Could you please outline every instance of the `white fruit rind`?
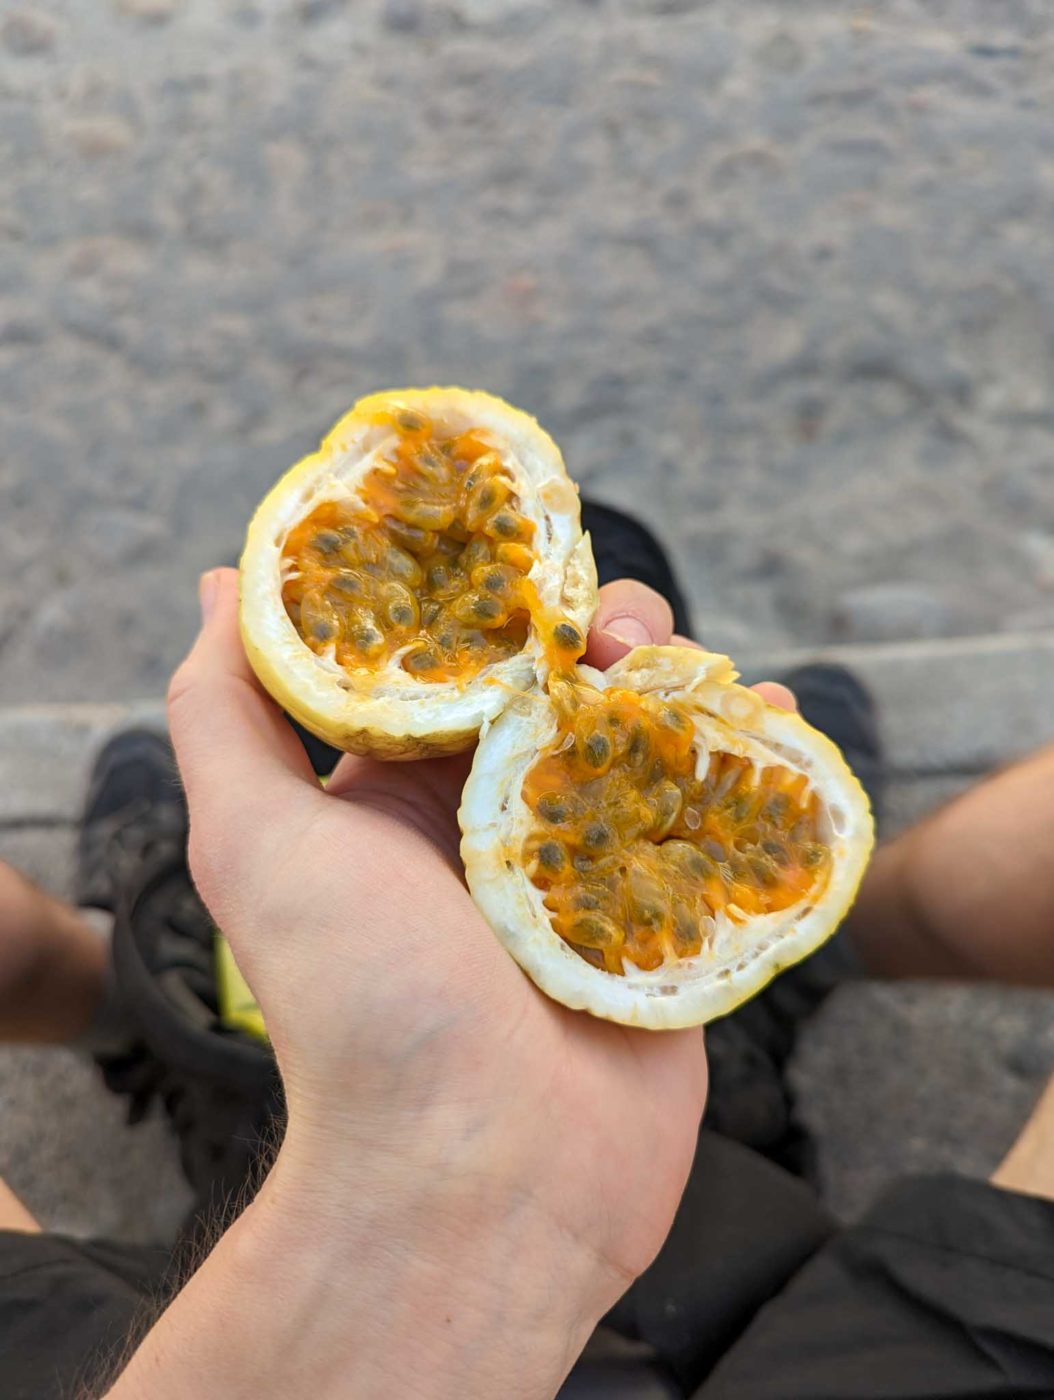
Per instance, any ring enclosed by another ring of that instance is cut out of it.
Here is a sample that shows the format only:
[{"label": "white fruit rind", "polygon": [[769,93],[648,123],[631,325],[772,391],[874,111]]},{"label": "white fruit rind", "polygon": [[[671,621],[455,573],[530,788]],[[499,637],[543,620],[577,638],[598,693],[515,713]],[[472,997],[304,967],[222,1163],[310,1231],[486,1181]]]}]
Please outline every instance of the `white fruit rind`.
[{"label": "white fruit rind", "polygon": [[381,668],[342,669],[332,656],[317,656],[301,639],[282,604],[282,552],[291,528],[324,502],[354,499],[364,476],[395,442],[395,430],[370,420],[380,410],[419,410],[451,434],[478,428],[494,435],[519,498],[519,511],[534,523],[537,560],[529,576],[546,611],[566,614],[585,634],[597,603],[596,572],[588,537],[581,534],[578,490],[568,477],[559,449],[533,418],[488,394],[453,387],[388,392],[363,399],[335,426],[317,451],[292,468],[264,500],[251,522],[241,563],[241,625],[248,656],[263,685],[299,722],[334,745],[387,758],[411,758],[463,749],[518,694],[545,676],[545,651],[533,628],[523,653],[487,666],[468,682],[417,680],[401,668],[399,651]]},{"label": "white fruit rind", "polygon": [[701,774],[712,750],[742,754],[761,766],[777,764],[805,773],[822,802],[820,837],[832,851],[829,880],[823,890],[785,910],[737,923],[718,913],[713,938],[697,956],[647,972],[628,964],[625,975],[611,974],[586,962],[554,932],[540,891],[526,875],[521,853],[535,822],[521,794],[525,773],[557,737],[556,716],[545,694],[536,690],[510,703],[481,739],[461,804],[462,854],[471,894],[503,944],[543,991],[563,1004],[622,1024],[667,1030],[698,1025],[725,1014],[762,988],[781,970],[810,954],[834,931],[852,903],[874,841],[869,801],[835,745],[796,714],[766,705],[756,693],[734,683],[737,674],[728,658],[683,647],[637,648],[605,674],[582,669],[598,688],[620,687],[686,703],[692,712]]}]

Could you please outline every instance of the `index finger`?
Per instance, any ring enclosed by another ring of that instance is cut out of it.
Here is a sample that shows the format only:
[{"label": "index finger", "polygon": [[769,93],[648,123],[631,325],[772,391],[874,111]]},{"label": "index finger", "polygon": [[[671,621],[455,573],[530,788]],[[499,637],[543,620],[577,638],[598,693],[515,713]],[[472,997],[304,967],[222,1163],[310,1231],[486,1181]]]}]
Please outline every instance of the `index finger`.
[{"label": "index finger", "polygon": [[204,625],[192,649],[171,680],[168,697],[169,726],[190,812],[193,873],[208,904],[238,882],[213,878],[216,872],[248,863],[269,827],[261,815],[278,812],[288,816],[294,803],[320,791],[305,751],[278,706],[265,694],[249,664],[239,633],[237,571],[219,568],[203,576],[200,588]]}]

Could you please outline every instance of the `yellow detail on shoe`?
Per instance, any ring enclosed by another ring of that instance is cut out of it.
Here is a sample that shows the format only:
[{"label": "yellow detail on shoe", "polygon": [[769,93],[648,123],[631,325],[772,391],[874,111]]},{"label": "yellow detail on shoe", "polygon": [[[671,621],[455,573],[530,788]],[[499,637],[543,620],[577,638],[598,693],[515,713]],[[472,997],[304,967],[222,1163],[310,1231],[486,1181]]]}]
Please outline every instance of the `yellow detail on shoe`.
[{"label": "yellow detail on shoe", "polygon": [[227,1028],[240,1031],[265,1044],[269,1043],[261,1011],[235,960],[233,952],[225,937],[217,929],[214,934],[214,952],[218,1002],[220,1019]]}]

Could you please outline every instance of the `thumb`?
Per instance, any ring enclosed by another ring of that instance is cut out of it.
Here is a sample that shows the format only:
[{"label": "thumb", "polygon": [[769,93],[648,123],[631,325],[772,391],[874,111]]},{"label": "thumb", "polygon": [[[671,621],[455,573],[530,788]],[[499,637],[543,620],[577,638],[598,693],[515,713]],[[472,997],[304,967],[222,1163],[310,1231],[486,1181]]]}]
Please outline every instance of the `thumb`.
[{"label": "thumb", "polygon": [[585,661],[599,669],[605,670],[637,645],[664,645],[670,642],[673,625],[672,609],[666,599],[649,587],[633,579],[620,579],[605,585],[599,590],[598,609],[589,635]]},{"label": "thumb", "polygon": [[239,635],[237,572],[228,568],[203,574],[200,585],[203,625],[193,648],[173,676],[168,695],[169,726],[190,810],[190,861],[195,880],[214,915],[221,920],[244,887],[248,866],[259,868],[260,849],[270,830],[277,834],[275,816],[290,817],[292,805],[318,795],[319,788],[304,749],[283,714],[263,690],[250,667]]}]

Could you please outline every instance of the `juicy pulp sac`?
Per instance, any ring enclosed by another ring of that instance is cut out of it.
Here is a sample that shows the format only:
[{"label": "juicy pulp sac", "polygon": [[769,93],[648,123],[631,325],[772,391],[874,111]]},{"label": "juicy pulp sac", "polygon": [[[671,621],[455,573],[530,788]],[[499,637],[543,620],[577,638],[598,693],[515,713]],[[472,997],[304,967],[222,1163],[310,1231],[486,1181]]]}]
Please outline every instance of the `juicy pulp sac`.
[{"label": "juicy pulp sac", "polygon": [[558,739],[526,773],[521,792],[536,821],[523,849],[527,873],[544,895],[554,931],[586,960],[613,973],[624,973],[626,959],[645,971],[698,954],[713,936],[718,911],[735,923],[788,908],[821,890],[830,872],[831,853],[821,834],[822,806],[805,775],[776,762],[764,764],[714,748],[701,777],[696,777],[698,739],[687,707],[624,690],[601,691],[559,677],[550,685],[559,720]]},{"label": "juicy pulp sac", "polygon": [[[536,560],[533,523],[519,511],[520,503],[497,441],[484,431],[445,432],[422,412],[388,409],[374,416],[378,424],[392,429],[392,439],[360,483],[355,497],[321,504],[291,530],[283,550],[283,603],[306,646],[346,668],[378,670],[397,654],[403,670],[420,681],[468,680],[485,666],[518,653],[524,646],[537,597],[527,576]],[[573,656],[581,651],[581,639],[574,628]]]}]

